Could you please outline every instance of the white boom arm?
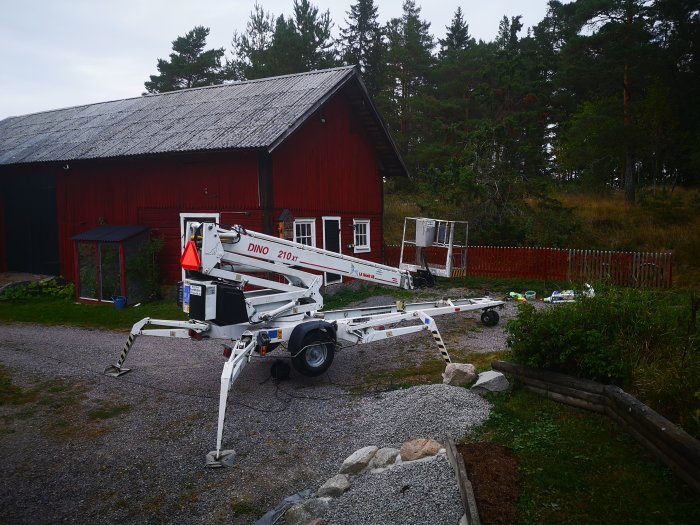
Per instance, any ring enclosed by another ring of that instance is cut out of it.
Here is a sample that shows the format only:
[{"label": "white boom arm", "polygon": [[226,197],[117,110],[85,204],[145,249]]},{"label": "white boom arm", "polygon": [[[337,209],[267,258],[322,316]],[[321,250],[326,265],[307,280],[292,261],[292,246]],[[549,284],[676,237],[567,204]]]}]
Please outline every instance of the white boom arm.
[{"label": "white boom arm", "polygon": [[[238,268],[242,271],[253,269],[272,271],[289,276],[290,281],[295,282],[297,278],[309,287],[315,278],[301,275],[288,271],[294,267],[333,273],[379,284],[407,289],[413,289],[411,276],[408,271],[322,249],[247,230],[238,225],[229,230],[205,223],[194,227],[201,228],[202,237],[201,248],[201,259],[202,273],[209,275],[223,277],[220,273],[222,267],[227,263],[233,265],[234,273]],[[225,274],[229,279],[231,274]]]}]

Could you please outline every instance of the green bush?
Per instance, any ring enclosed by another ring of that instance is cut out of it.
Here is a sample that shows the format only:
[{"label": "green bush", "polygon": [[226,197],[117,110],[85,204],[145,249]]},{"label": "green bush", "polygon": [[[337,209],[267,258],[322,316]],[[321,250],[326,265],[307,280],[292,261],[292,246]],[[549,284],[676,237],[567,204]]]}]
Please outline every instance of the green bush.
[{"label": "green bush", "polygon": [[696,322],[698,301],[678,292],[615,288],[597,286],[595,298],[582,298],[577,303],[556,305],[537,312],[532,305],[522,304],[520,316],[507,324],[508,344],[512,350],[514,360],[525,365],[564,373],[605,383],[615,384],[628,391],[653,408],[696,434],[700,433],[700,425],[695,414],[700,402],[694,395],[700,388],[700,339]]},{"label": "green bush", "polygon": [[17,301],[22,301],[36,297],[54,297],[69,300],[75,299],[75,287],[72,283],[63,284],[55,279],[49,281],[37,283],[37,282],[18,285],[6,288],[0,297],[0,301],[6,301],[10,302]]}]

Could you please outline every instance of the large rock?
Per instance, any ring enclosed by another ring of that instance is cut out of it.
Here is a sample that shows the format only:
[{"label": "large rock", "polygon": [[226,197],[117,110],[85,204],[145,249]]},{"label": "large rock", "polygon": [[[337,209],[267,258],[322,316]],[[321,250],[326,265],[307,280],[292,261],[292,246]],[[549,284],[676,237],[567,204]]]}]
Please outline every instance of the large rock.
[{"label": "large rock", "polygon": [[369,446],[358,450],[355,452],[344,461],[339,471],[342,474],[355,474],[360,472],[366,468],[378,450],[378,447],[374,446]]},{"label": "large rock", "polygon": [[306,525],[313,520],[323,515],[327,509],[329,505],[330,498],[314,498],[293,506],[284,515],[285,521],[287,525]]},{"label": "large rock", "polygon": [[322,497],[339,497],[349,489],[350,483],[347,474],[337,474],[322,485],[317,492],[317,496]]},{"label": "large rock", "polygon": [[496,371],[488,371],[480,374],[477,381],[471,388],[472,391],[476,393],[497,392],[506,391],[509,387],[509,383],[505,376],[501,373]]},{"label": "large rock", "polygon": [[376,453],[370,462],[369,467],[375,469],[379,469],[388,467],[389,465],[393,465],[400,453],[398,449],[394,448],[380,448]]},{"label": "large rock", "polygon": [[476,369],[472,364],[454,363],[448,363],[443,374],[443,383],[452,386],[467,386],[475,382],[478,375]]},{"label": "large rock", "polygon": [[442,447],[440,443],[432,439],[419,438],[409,441],[403,444],[400,450],[400,456],[403,461],[411,461],[430,456],[436,456]]}]

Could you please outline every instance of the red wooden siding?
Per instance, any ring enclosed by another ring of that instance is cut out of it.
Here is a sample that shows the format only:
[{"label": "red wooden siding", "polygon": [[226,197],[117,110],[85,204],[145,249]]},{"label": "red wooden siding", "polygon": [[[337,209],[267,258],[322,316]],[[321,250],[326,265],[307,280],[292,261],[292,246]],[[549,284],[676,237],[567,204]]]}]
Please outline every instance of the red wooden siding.
[{"label": "red wooden siding", "polygon": [[[382,181],[377,162],[374,147],[341,94],[337,95],[324,106],[323,110],[309,119],[306,124],[273,153],[273,181],[275,220],[284,209],[289,209],[296,218],[314,218],[316,222],[316,245],[323,248],[323,216],[338,216],[341,221],[341,253],[375,261],[382,261]],[[348,245],[354,243],[353,219],[370,219],[370,252],[356,254]]]},{"label": "red wooden siding", "polygon": [[382,215],[382,183],[373,146],[359,123],[355,123],[349,104],[345,103],[342,95],[337,95],[326,104],[321,112],[310,118],[306,124],[273,153],[273,175],[274,207],[280,210],[287,208],[296,216],[302,217],[302,212],[312,216],[347,214],[352,217],[363,218],[368,215]]},{"label": "red wooden siding", "polygon": [[152,227],[156,233],[164,238],[165,246],[161,256],[165,278],[171,282],[179,277],[179,239],[180,235],[179,212],[234,212],[247,211],[251,214],[246,220],[250,226],[259,227],[257,167],[257,154],[242,154],[217,154],[107,162],[75,163],[66,171],[61,171],[57,176],[57,193],[59,224],[59,245],[62,273],[69,279],[73,279],[73,251],[70,237],[95,227],[102,223],[119,225],[140,224]]}]

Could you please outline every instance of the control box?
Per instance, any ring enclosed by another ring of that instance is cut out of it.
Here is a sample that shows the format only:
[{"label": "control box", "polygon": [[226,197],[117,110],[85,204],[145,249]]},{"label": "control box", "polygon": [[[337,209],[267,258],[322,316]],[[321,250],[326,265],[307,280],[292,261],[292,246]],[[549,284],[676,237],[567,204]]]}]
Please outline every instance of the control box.
[{"label": "control box", "polygon": [[416,238],[415,245],[418,247],[428,247],[432,246],[435,238],[435,220],[427,219],[416,219]]},{"label": "control box", "polygon": [[211,282],[197,282],[185,280],[183,291],[183,311],[189,314],[189,319],[204,320],[212,320],[216,318],[217,302],[217,288],[215,284]]}]

